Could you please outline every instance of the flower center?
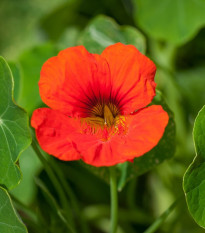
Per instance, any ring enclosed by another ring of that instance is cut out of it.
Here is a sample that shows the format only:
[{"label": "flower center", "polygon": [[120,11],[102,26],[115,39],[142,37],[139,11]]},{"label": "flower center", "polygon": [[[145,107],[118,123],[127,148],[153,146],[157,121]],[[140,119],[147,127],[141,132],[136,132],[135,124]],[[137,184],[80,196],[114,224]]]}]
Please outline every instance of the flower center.
[{"label": "flower center", "polygon": [[97,134],[100,140],[104,142],[109,140],[116,134],[120,134],[124,135],[128,132],[127,131],[126,117],[122,115],[121,114],[118,108],[113,104],[111,103],[107,103],[109,104],[98,104],[93,107],[88,113],[88,117],[82,118],[81,117],[82,127],[82,133],[85,134]]},{"label": "flower center", "polygon": [[118,109],[114,104],[110,103],[106,104],[98,104],[92,108],[89,115],[91,116],[84,118],[85,121],[91,125],[99,125],[103,127],[104,126],[111,127],[109,126],[115,125],[116,118],[120,113]]}]

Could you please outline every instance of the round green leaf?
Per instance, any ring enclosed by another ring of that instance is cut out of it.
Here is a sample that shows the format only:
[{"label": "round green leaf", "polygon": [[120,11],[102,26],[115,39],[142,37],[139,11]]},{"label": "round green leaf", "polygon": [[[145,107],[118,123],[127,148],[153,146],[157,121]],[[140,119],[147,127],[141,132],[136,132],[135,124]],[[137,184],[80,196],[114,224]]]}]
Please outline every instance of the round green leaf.
[{"label": "round green leaf", "polygon": [[145,53],[146,47],[145,39],[143,35],[136,29],[130,26],[120,26],[112,19],[108,17],[101,15],[93,19],[90,23],[85,29],[79,39],[78,45],[79,44],[83,45],[87,48],[89,52],[94,53],[100,53],[108,46],[115,43],[120,42],[126,44],[132,44],[138,48],[140,52]]},{"label": "round green leaf", "polygon": [[186,199],[189,211],[194,219],[201,227],[205,228],[205,211],[204,213],[205,205],[205,169],[205,105],[199,112],[194,124],[193,134],[195,146],[196,154],[196,156],[194,160],[187,170],[184,176],[184,183],[183,183],[185,195],[186,195]]},{"label": "round green leaf", "polygon": [[20,181],[21,177],[21,173],[17,164],[16,163],[21,152],[27,148],[31,142],[30,132],[28,126],[28,117],[25,111],[14,103],[13,98],[13,81],[12,74],[9,67],[4,59],[0,57],[0,111],[0,165],[1,165],[0,172],[0,185],[4,185],[9,189],[11,189],[17,185]]},{"label": "round green leaf", "polygon": [[25,226],[17,214],[13,206],[10,198],[6,190],[2,188],[0,188],[0,232],[3,233],[26,233],[28,232]]},{"label": "round green leaf", "polygon": [[137,24],[146,32],[149,36],[159,40],[165,40],[177,45],[181,45],[189,40],[198,32],[200,28],[204,26],[205,22],[205,0],[154,0],[133,0],[135,7],[134,13]]}]

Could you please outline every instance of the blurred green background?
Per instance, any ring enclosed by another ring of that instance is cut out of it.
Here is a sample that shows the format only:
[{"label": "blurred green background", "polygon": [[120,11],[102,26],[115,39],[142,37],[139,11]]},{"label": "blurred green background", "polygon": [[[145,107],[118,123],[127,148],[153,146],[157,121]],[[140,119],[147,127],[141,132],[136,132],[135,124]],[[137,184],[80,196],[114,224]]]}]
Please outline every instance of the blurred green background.
[{"label": "blurred green background", "polygon": [[[129,233],[143,232],[178,196],[183,195],[182,182],[184,173],[195,156],[192,134],[193,123],[198,112],[205,103],[205,1],[201,0],[154,0],[85,0],[0,0],[0,54],[8,60],[14,76],[15,86],[14,100],[27,110],[30,116],[35,108],[43,105],[39,97],[37,84],[41,67],[48,58],[57,54],[59,50],[72,46],[83,44],[93,52],[101,52],[104,47],[119,41],[138,45],[139,50],[151,58],[157,64],[157,73],[156,77],[157,87],[163,93],[168,104],[174,113],[176,122],[177,142],[175,157],[161,164],[151,171],[136,178],[129,182],[120,194],[120,205],[123,210],[120,219],[120,229],[118,233],[124,232]],[[80,167],[75,163],[70,163],[66,176],[81,203],[82,209],[87,217],[94,232],[107,232],[107,222],[109,218],[109,186],[101,180]],[[45,202],[39,189],[34,180],[34,176],[47,179],[38,160],[30,146],[21,156],[20,161],[23,178],[21,184],[11,192],[17,199],[34,208],[37,202]],[[199,233],[204,232],[189,215],[184,197],[181,202],[157,232],[162,233]],[[51,221],[58,231],[54,232],[64,232],[57,228],[59,223],[52,220],[50,215],[45,221]],[[23,219],[27,224],[29,232],[36,232],[34,227],[25,219]],[[38,211],[43,215],[43,205]],[[88,192],[94,187],[95,191]],[[62,167],[66,165],[59,163]]]}]

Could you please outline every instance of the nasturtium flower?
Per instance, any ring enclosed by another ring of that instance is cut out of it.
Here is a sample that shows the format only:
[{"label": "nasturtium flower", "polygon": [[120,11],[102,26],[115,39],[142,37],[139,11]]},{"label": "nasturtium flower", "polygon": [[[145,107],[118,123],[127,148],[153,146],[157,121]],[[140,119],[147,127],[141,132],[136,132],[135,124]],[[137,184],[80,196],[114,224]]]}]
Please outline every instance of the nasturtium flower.
[{"label": "nasturtium flower", "polygon": [[169,119],[168,115],[160,105],[153,105],[146,107],[152,100],[155,95],[155,89],[156,85],[154,79],[156,68],[153,62],[148,58],[137,50],[134,46],[117,43],[106,48],[101,55],[89,53],[84,46],[71,47],[61,51],[58,55],[47,60],[44,64],[41,71],[39,85],[40,95],[44,103],[51,108],[40,108],[34,111],[31,121],[31,125],[35,128],[38,141],[43,150],[61,160],[69,161],[82,159],[86,163],[95,166],[110,166],[127,161],[131,161],[135,158],[143,155],[157,145],[163,134]]}]

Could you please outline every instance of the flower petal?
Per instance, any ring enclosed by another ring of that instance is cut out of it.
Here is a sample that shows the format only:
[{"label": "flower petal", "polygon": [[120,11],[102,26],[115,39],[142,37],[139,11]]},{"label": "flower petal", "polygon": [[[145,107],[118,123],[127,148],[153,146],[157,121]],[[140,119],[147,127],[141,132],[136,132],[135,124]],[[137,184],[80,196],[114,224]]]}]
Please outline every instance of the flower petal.
[{"label": "flower petal", "polygon": [[71,139],[73,134],[77,129],[78,124],[74,124],[77,122],[72,118],[70,118],[57,111],[47,108],[41,108],[36,110],[35,110],[32,116],[31,123],[32,127],[34,127],[36,131],[36,136],[39,143],[42,149],[48,153],[53,155],[58,158],[62,160],[77,160],[81,158],[80,154],[76,151],[75,144]]},{"label": "flower petal", "polygon": [[131,159],[141,156],[149,151],[156,146],[163,135],[169,120],[169,117],[166,111],[163,110],[162,106],[158,105],[153,105],[146,108],[140,110],[135,114],[127,117],[127,124],[128,130],[126,135],[121,137],[119,141],[119,145],[117,149],[119,154],[123,154],[123,157],[128,157]]},{"label": "flower petal", "polygon": [[105,58],[108,62],[111,74],[112,92],[112,98],[118,106],[123,114],[129,114],[149,104],[155,95],[155,91],[156,83],[154,82],[154,78],[156,70],[156,67],[152,61],[144,55],[139,52],[133,45],[126,45],[119,43],[109,46],[102,52],[101,56]]},{"label": "flower petal", "polygon": [[61,111],[61,112],[70,116],[74,116],[87,117],[91,107],[92,107],[100,100],[102,96],[109,96],[111,87],[110,82],[110,72],[106,60],[98,55],[91,54],[82,46],[68,48],[62,51],[55,57],[53,57],[46,61],[43,66],[41,71],[39,85],[40,94],[43,102],[53,109]]},{"label": "flower petal", "polygon": [[81,152],[82,158],[85,162],[94,166],[110,166],[127,161],[129,161],[146,153],[156,146],[163,134],[169,119],[168,114],[164,111],[162,107],[158,105],[154,105],[143,109],[139,111],[134,115],[126,116],[126,121],[127,129],[126,133],[116,134],[106,141],[99,140],[99,135],[88,135],[84,136],[85,141],[82,139],[83,135],[78,135],[78,139],[81,143],[77,143],[77,149]]}]

